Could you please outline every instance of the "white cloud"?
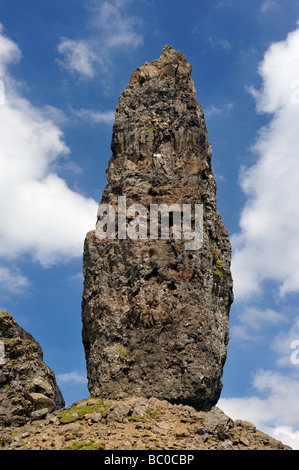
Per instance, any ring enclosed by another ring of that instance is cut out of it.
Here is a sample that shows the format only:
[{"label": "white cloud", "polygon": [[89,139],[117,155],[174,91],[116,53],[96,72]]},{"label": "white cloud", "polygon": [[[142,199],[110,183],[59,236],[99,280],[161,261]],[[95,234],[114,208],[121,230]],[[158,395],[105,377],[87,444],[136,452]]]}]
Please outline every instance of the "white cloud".
[{"label": "white cloud", "polygon": [[16,44],[10,39],[4,35],[4,27],[0,22],[0,77],[3,78],[4,74],[9,63],[18,62],[21,56],[21,52],[17,44]]},{"label": "white cloud", "polygon": [[299,412],[298,403],[299,383],[296,376],[289,375],[289,376],[270,371],[259,370],[254,377],[253,386],[257,391],[257,395],[243,398],[221,398],[217,404],[225,413],[233,419],[242,419],[254,423],[257,428],[280,440],[285,444],[289,445],[295,450],[299,450]]},{"label": "white cloud", "polygon": [[20,273],[18,269],[5,267],[0,265],[0,288],[2,300],[6,295],[17,294],[22,294],[28,289],[30,285],[29,280]]},{"label": "white cloud", "polygon": [[220,0],[214,4],[213,5],[215,9],[222,8],[231,7],[232,5],[232,0]]},{"label": "white cloud", "polygon": [[218,49],[222,49],[223,51],[227,51],[231,49],[232,49],[232,44],[226,39],[216,39],[210,36],[208,39],[210,46],[213,49],[217,48]]},{"label": "white cloud", "polygon": [[51,121],[56,124],[59,125],[64,125],[68,123],[69,122],[69,118],[67,117],[63,111],[50,105],[46,105],[39,109],[42,114],[44,119],[47,120]]},{"label": "white cloud", "polygon": [[72,73],[76,73],[85,78],[92,78],[100,70],[106,73],[111,63],[111,56],[112,52],[120,49],[125,51],[137,48],[143,43],[143,35],[141,29],[141,20],[134,14],[126,10],[133,0],[114,0],[101,2],[97,1],[90,5],[90,23],[89,21],[90,32],[87,38],[83,39],[76,39],[62,38],[58,48],[61,58],[57,60],[59,64]]},{"label": "white cloud", "polygon": [[134,49],[143,43],[142,35],[138,32],[140,28],[140,21],[136,16],[127,13],[125,9],[128,3],[133,3],[125,1],[120,2],[115,0],[113,1],[105,1],[98,6],[97,13],[98,13],[95,17],[95,23],[101,30],[105,38],[105,46],[109,48],[120,47],[129,47]]},{"label": "white cloud", "polygon": [[[60,112],[52,107],[35,108],[28,100],[23,97],[13,78],[6,72],[4,78],[6,95],[4,104],[0,105],[0,194],[0,258],[3,265],[17,259],[22,255],[29,255],[45,267],[81,255],[85,233],[95,227],[97,203],[92,199],[72,190],[67,184],[54,170],[60,158],[69,154],[69,149],[64,141],[63,133],[50,116],[62,117]],[[0,64],[7,64],[16,57],[17,46],[10,40],[0,35]],[[3,266],[0,282],[2,286],[9,283],[11,272],[7,266]],[[15,278],[16,286],[26,287],[26,279],[19,273]]]},{"label": "white cloud", "polygon": [[96,123],[113,124],[113,123],[115,119],[115,112],[113,111],[100,112],[87,109],[80,109],[82,110],[74,111],[74,114],[81,118],[82,119]]},{"label": "white cloud", "polygon": [[0,235],[1,242],[0,251],[0,256],[7,259],[16,258],[25,253],[29,254],[44,267],[81,255],[85,233],[94,227],[96,202],[91,199],[87,199],[82,195],[71,190],[64,181],[55,174],[50,173],[41,180],[34,179],[20,182],[17,187],[11,188],[7,194],[9,198],[4,206],[0,202],[0,211],[4,214],[5,224]]},{"label": "white cloud", "polygon": [[[248,397],[221,398],[219,404],[225,412],[234,418],[246,419],[252,422],[260,429],[294,448],[299,450],[299,418],[297,400],[299,389],[299,365],[291,362],[291,353],[297,353],[291,346],[292,341],[299,340],[299,323],[297,311],[287,303],[285,297],[290,293],[299,293],[299,278],[297,266],[299,262],[299,248],[298,244],[299,220],[298,190],[299,186],[299,162],[298,158],[299,138],[298,130],[299,110],[299,63],[297,59],[299,44],[299,27],[287,36],[285,40],[271,44],[266,52],[258,70],[262,80],[260,91],[249,86],[248,90],[255,99],[257,112],[269,114],[269,123],[260,129],[252,149],[253,153],[256,157],[256,163],[250,167],[241,169],[240,183],[246,197],[246,202],[240,216],[240,231],[231,237],[233,249],[232,270],[234,281],[235,300],[246,302],[238,305],[243,311],[231,327],[231,335],[238,339],[261,341],[271,334],[272,338],[268,348],[278,356],[275,367],[284,367],[284,373],[272,371],[259,371],[256,375],[253,384],[257,392]],[[281,305],[280,309],[250,307],[248,301],[256,304],[260,299],[265,300],[266,294],[270,296],[270,301]],[[276,288],[274,293],[274,289],[269,292],[269,285]]]},{"label": "white cloud", "polygon": [[101,59],[92,49],[90,44],[85,41],[81,40],[72,40],[67,38],[63,38],[58,46],[58,52],[63,56],[63,60],[58,59],[57,62],[62,66],[72,73],[77,73],[81,76],[88,78],[92,78],[95,74],[95,67],[97,63],[102,63]]},{"label": "white cloud", "polygon": [[83,284],[84,280],[84,277],[82,272],[81,271],[69,277],[67,281],[70,283],[79,283]]},{"label": "white cloud", "polygon": [[231,327],[231,337],[238,340],[259,341],[263,335],[267,332],[267,326],[280,325],[286,322],[286,318],[283,314],[272,309],[268,308],[264,310],[260,308],[249,306],[245,306],[242,311],[238,318]]},{"label": "white cloud", "polygon": [[72,372],[61,374],[57,374],[57,382],[61,384],[83,384],[87,383],[86,373],[76,371],[72,371]]},{"label": "white cloud", "polygon": [[293,320],[292,326],[290,327],[288,331],[281,331],[277,334],[272,343],[271,347],[279,356],[279,357],[276,363],[279,366],[290,367],[293,369],[298,367],[298,357],[299,345],[298,347],[299,339],[299,316],[296,316]]},{"label": "white cloud", "polygon": [[213,104],[209,105],[204,111],[205,117],[210,117],[222,115],[226,115],[233,110],[234,106],[234,103],[225,103],[225,104],[219,107],[218,107]]},{"label": "white cloud", "polygon": [[276,9],[279,5],[277,1],[275,0],[264,0],[261,6],[261,10],[260,8],[261,13],[266,13],[270,11],[271,10]]},{"label": "white cloud", "polygon": [[274,438],[288,445],[294,450],[298,450],[299,448],[299,430],[295,430],[292,426],[278,426],[274,428],[270,428],[269,431]]},{"label": "white cloud", "polygon": [[277,281],[281,295],[299,290],[299,277],[298,273],[299,253],[298,237],[299,229],[299,207],[298,203],[299,173],[299,162],[298,158],[299,138],[298,128],[299,108],[296,84],[299,78],[298,50],[299,46],[299,29],[296,29],[283,41],[272,44],[265,54],[259,68],[263,83],[261,91],[251,90],[256,101],[257,111],[261,113],[270,113],[272,118],[268,125],[261,129],[253,149],[257,156],[257,162],[251,167],[243,170],[241,176],[241,186],[247,198],[240,220],[240,232],[232,236],[233,254],[232,267],[236,300],[246,300],[250,295],[261,293],[264,280]]}]

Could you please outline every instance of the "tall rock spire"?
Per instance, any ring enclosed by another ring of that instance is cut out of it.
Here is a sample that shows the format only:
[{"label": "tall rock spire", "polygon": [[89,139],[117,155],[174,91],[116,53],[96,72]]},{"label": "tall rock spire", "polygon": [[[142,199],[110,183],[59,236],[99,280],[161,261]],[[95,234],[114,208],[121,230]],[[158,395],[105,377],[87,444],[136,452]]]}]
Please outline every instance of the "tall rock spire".
[{"label": "tall rock spire", "polygon": [[89,390],[91,394],[106,397],[132,395],[152,396],[165,399],[173,403],[189,404],[198,409],[207,410],[217,403],[221,392],[223,366],[226,359],[229,329],[228,323],[230,307],[233,300],[230,266],[231,248],[228,235],[216,205],[216,185],[211,166],[211,146],[208,141],[203,111],[197,100],[195,87],[191,75],[191,67],[182,53],[166,45],[159,59],[144,64],[132,73],[129,84],[120,97],[116,109],[111,148],[112,154],[107,170],[107,183],[100,202],[96,230],[87,234],[84,247],[83,271],[85,279],[82,303],[83,341],[86,357]]}]

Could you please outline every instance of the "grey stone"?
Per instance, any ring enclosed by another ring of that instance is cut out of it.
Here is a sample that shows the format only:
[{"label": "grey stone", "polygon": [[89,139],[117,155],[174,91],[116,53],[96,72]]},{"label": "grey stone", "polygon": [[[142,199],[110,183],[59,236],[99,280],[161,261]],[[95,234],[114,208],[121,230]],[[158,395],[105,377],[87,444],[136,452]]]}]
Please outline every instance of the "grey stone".
[{"label": "grey stone", "polygon": [[144,409],[145,408],[143,408],[139,406],[135,406],[130,415],[133,417],[138,417],[140,416],[147,417],[149,416]]},{"label": "grey stone", "polygon": [[108,436],[109,436],[110,432],[110,429],[107,427],[102,427],[98,429],[96,435],[100,438],[104,438]]},{"label": "grey stone", "polygon": [[218,407],[214,406],[206,415],[204,422],[204,426],[208,433],[216,435],[219,439],[224,440],[229,436],[229,432],[232,428],[234,424],[233,420],[229,417]]},{"label": "grey stone", "polygon": [[122,402],[117,402],[110,408],[107,414],[106,418],[107,422],[116,421],[121,421],[128,416],[131,410],[131,406],[126,403]]},{"label": "grey stone", "polygon": [[62,435],[68,432],[73,433],[74,433],[78,432],[81,428],[81,424],[78,422],[73,422],[59,426],[59,434],[63,434]]},{"label": "grey stone", "polygon": [[226,439],[222,444],[221,446],[221,450],[232,450],[233,448],[233,444],[230,440]]},{"label": "grey stone", "polygon": [[200,435],[204,435],[206,433],[206,429],[203,427],[199,427],[196,429],[196,433]]},{"label": "grey stone", "polygon": [[52,411],[55,409],[55,405],[53,399],[44,395],[45,394],[39,393],[29,393],[31,394],[26,394],[26,398],[27,398],[31,401],[33,405],[35,410],[46,409],[47,407],[48,411]]},{"label": "grey stone", "polygon": [[31,418],[35,420],[37,420],[42,419],[46,417],[49,411],[49,409],[47,408],[43,408],[32,412],[31,414]]},{"label": "grey stone", "polygon": [[247,447],[250,445],[250,444],[247,438],[243,436],[241,436],[239,440],[240,443]]},{"label": "grey stone", "polygon": [[89,416],[90,420],[95,423],[98,422],[100,422],[102,419],[102,414],[100,413],[91,413]]}]

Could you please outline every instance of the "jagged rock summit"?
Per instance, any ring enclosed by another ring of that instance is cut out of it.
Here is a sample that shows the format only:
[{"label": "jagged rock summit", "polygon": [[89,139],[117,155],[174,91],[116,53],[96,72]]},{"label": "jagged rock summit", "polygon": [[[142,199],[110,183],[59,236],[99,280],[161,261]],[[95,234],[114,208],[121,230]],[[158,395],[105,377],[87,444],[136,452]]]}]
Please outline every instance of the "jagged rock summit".
[{"label": "jagged rock summit", "polygon": [[43,352],[38,342],[28,332],[21,328],[12,316],[7,311],[0,311],[0,428],[3,426],[22,426],[30,421],[43,418],[49,413],[66,406],[64,400],[56,381],[54,373],[43,361]]},{"label": "jagged rock summit", "polygon": [[144,64],[132,73],[129,84],[120,97],[116,108],[111,147],[112,153],[107,170],[107,183],[100,202],[96,230],[88,233],[85,240],[83,265],[84,285],[82,304],[82,335],[86,358],[89,391],[92,396],[122,398],[131,395],[164,399],[173,404],[191,405],[198,410],[208,410],[217,403],[221,392],[223,367],[226,359],[229,334],[229,312],[233,297],[230,267],[231,248],[227,232],[216,205],[216,184],[211,165],[211,146],[208,140],[203,111],[197,100],[196,91],[191,75],[192,68],[182,53],[166,45],[159,59]]}]

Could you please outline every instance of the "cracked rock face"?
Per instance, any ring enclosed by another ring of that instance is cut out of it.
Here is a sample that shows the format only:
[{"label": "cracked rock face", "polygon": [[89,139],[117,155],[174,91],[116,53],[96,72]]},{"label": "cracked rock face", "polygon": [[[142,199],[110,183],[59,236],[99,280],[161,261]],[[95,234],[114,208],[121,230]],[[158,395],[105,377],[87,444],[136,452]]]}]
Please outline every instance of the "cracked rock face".
[{"label": "cracked rock face", "polygon": [[[84,287],[82,303],[83,341],[86,357],[89,391],[93,396],[118,397],[133,395],[165,399],[170,402],[191,405],[197,409],[208,410],[217,403],[222,389],[222,371],[226,359],[229,330],[228,324],[230,307],[233,300],[231,269],[231,248],[228,235],[216,205],[216,184],[211,166],[212,147],[208,141],[203,111],[197,100],[195,87],[191,75],[191,66],[181,52],[166,45],[159,59],[144,64],[132,73],[130,82],[120,97],[116,110],[111,147],[112,153],[107,170],[107,181],[99,208],[106,204],[113,208],[112,216],[117,215],[113,225],[100,209],[96,229],[88,233],[85,240],[83,265]],[[163,205],[169,207],[176,203],[181,209],[182,220],[187,206],[191,208],[193,233],[198,233],[195,216],[195,207],[202,209],[202,245],[187,249],[187,232],[176,238],[177,220],[171,210],[169,217],[170,236],[163,238],[161,230],[164,226],[161,219],[156,219],[158,238],[151,238],[151,208]],[[127,211],[126,224],[119,216],[122,196],[127,209],[136,203],[146,208],[147,214],[138,220],[135,211]],[[147,223],[147,237],[140,229],[143,220]],[[105,220],[107,232],[102,234]],[[132,236],[134,230],[142,237]]]},{"label": "cracked rock face", "polygon": [[54,373],[43,361],[43,354],[40,345],[30,334],[20,327],[11,315],[5,311],[0,311],[0,318],[0,426],[20,426],[32,419],[36,419],[46,415],[55,410],[64,407],[65,403],[60,390],[57,385]]}]

